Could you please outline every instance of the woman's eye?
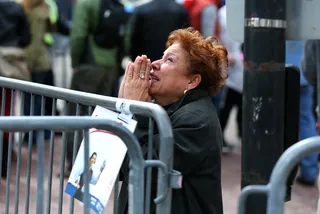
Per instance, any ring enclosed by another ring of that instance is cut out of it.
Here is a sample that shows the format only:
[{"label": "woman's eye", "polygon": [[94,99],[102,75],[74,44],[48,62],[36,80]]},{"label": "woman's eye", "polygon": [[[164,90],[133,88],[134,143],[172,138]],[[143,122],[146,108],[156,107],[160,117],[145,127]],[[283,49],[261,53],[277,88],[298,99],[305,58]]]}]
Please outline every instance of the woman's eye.
[{"label": "woman's eye", "polygon": [[168,58],[167,61],[173,62],[172,58]]}]

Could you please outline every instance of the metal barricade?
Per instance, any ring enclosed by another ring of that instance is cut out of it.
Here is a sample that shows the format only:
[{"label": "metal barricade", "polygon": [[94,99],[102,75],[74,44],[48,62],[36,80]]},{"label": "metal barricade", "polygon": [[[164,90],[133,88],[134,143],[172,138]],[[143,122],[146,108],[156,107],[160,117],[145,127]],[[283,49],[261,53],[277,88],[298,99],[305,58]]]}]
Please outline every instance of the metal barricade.
[{"label": "metal barricade", "polygon": [[[9,101],[6,99],[6,95],[13,97],[19,92],[21,97],[20,112],[22,112],[26,101],[25,97],[29,94],[30,98],[30,116],[32,116],[35,109],[35,102],[41,100],[41,116],[45,115],[46,100],[51,100],[51,115],[56,115],[56,103],[58,99],[66,102],[67,110],[72,103],[76,108],[75,116],[79,116],[85,106],[87,116],[91,115],[94,107],[98,105],[108,109],[135,115],[139,115],[149,117],[149,130],[148,153],[148,160],[152,160],[153,147],[153,140],[152,136],[154,132],[153,120],[157,126],[159,133],[159,160],[167,167],[167,171],[158,170],[157,197],[154,201],[157,205],[156,210],[157,213],[165,214],[170,213],[171,207],[171,197],[172,188],[180,188],[178,184],[181,174],[173,169],[173,135],[170,120],[167,114],[163,108],[156,104],[127,100],[87,93],[49,86],[7,78],[0,77],[0,87],[2,87],[2,107],[1,115],[4,116],[6,103],[10,102],[10,111],[10,115],[14,115],[14,98]],[[154,166],[151,161],[147,168],[146,180],[145,205],[145,213],[149,213],[151,198],[151,167]],[[77,143],[80,134],[76,131],[74,132],[73,161],[75,160],[75,154],[77,150]],[[28,162],[31,162],[31,150],[32,146],[31,142],[33,133],[29,131]],[[59,213],[62,213],[63,197],[62,193],[58,197],[59,203]],[[61,150],[61,166],[65,163],[65,150]],[[67,147],[65,132],[62,137],[62,148]],[[72,214],[74,203],[72,199],[70,206],[70,212]],[[27,188],[30,187],[30,178],[27,181]],[[115,188],[119,187],[119,180],[115,183]],[[62,166],[59,174],[63,175],[63,168]],[[63,176],[60,176],[60,183],[63,183]],[[161,193],[163,188],[165,189],[165,194]],[[116,199],[114,206],[118,206]],[[27,175],[30,177],[30,173]]]},{"label": "metal barricade", "polygon": [[[149,164],[159,166],[161,165],[164,170],[166,169],[162,162],[154,160],[153,162],[144,162],[139,142],[131,132],[119,124],[115,122],[103,119],[88,117],[34,117],[0,117],[0,130],[12,132],[17,131],[21,132],[24,131],[50,129],[51,131],[50,154],[49,172],[52,176],[53,143],[54,131],[68,131],[84,129],[84,146],[85,180],[84,209],[84,213],[90,213],[90,204],[88,190],[89,192],[89,167],[87,159],[89,155],[89,128],[95,128],[109,131],[121,138],[128,148],[128,153],[131,163],[129,179],[130,185],[132,185],[132,192],[129,188],[130,207],[133,213],[143,213],[144,205],[143,199],[144,195],[143,187],[144,187],[144,167]],[[45,169],[44,131],[39,131],[37,138],[37,181],[36,214],[45,214],[44,199],[46,197],[44,185]],[[19,151],[18,158],[16,176],[16,200],[14,213],[19,213],[19,206],[17,199],[19,199],[20,170],[21,158],[21,144],[19,144],[18,151]],[[13,213],[9,210],[10,186],[10,173],[9,173],[6,182],[6,193],[5,213]],[[51,184],[49,179],[48,186],[48,198],[50,198],[51,192]],[[63,192],[63,183],[62,182],[59,189],[61,195]],[[28,202],[30,198],[30,194],[26,193],[26,201]],[[48,201],[47,212],[50,212],[50,201]],[[29,213],[29,207],[25,206],[25,213]],[[11,164],[9,161],[8,168],[8,172],[11,171]],[[12,140],[10,143],[10,148],[12,145]]]},{"label": "metal barricade", "polygon": [[246,187],[242,189],[239,199],[238,214],[245,214],[245,206],[246,200],[249,195],[256,194],[267,194],[267,214],[284,214],[284,204],[286,192],[286,183],[291,172],[298,163],[305,157],[313,153],[320,153],[320,137],[316,136],[301,141],[288,148],[281,156],[277,162],[272,172],[269,183],[266,185],[251,185]]}]

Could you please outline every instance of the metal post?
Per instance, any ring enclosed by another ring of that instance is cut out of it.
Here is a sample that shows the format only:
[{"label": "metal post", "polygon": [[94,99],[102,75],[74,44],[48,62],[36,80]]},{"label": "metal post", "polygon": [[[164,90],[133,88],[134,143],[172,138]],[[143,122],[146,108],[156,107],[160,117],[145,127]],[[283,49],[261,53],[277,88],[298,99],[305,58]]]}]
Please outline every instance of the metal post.
[{"label": "metal post", "polygon": [[[245,60],[244,84],[243,93],[243,124],[242,168],[242,188],[248,185],[257,184],[264,184],[268,183],[271,172],[276,162],[282,153],[284,148],[285,112],[285,94],[286,88],[285,55],[286,0],[245,0],[245,38],[244,42]],[[252,198],[249,195],[246,214],[266,213],[266,197],[262,195],[256,195]]]}]

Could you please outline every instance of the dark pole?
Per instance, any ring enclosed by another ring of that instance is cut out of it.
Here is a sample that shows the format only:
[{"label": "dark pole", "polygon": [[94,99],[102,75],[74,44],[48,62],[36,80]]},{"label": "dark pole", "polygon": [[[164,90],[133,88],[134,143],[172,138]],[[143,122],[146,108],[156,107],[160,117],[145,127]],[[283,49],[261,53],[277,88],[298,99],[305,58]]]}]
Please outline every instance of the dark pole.
[{"label": "dark pole", "polygon": [[[253,184],[264,184],[268,183],[271,172],[276,162],[284,150],[285,132],[285,115],[286,83],[285,60],[285,52],[286,0],[245,0],[245,31],[244,48],[245,64],[243,98],[243,138],[242,143],[242,187]],[[248,197],[246,214],[266,214],[266,196],[257,195]]]}]

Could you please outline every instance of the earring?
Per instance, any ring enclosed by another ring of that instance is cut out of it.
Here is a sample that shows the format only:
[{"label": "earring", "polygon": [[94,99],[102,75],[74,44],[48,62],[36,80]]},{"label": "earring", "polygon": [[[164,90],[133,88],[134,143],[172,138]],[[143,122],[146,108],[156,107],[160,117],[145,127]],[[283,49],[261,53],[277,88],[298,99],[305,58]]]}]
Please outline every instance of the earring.
[{"label": "earring", "polygon": [[183,93],[186,94],[188,91],[186,88]]}]

